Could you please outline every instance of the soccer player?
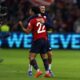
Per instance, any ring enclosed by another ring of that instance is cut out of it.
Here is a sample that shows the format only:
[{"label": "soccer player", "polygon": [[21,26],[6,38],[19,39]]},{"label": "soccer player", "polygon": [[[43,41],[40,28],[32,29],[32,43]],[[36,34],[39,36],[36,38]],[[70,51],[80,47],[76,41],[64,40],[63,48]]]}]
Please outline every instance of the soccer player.
[{"label": "soccer player", "polygon": [[[53,25],[52,20],[51,20],[46,12],[46,10],[45,6],[39,6],[40,11],[42,16],[47,18],[46,19],[47,21],[43,24],[47,27],[46,28],[50,29],[48,28],[53,28]],[[48,53],[47,51],[49,65],[49,69],[52,77],[54,76],[53,72],[51,70],[52,58],[52,49],[51,49],[49,41],[48,42]]]},{"label": "soccer player", "polygon": [[[46,12],[45,7],[46,6],[39,6],[40,12],[37,16],[41,16],[45,18],[46,18],[47,21],[45,23],[41,23],[43,24],[47,27],[45,28],[49,27],[47,28],[53,28],[53,26],[52,22],[49,18],[49,17]],[[47,42],[48,46],[48,49],[47,47],[48,52],[47,53],[48,57],[49,69],[50,72],[52,77],[54,77],[54,75],[52,71],[51,70],[52,57],[52,49],[51,49],[49,41],[47,41],[48,43]],[[28,75],[31,76],[32,76],[32,67],[33,66],[29,65]],[[37,15],[33,16],[36,17],[36,16]],[[31,17],[31,19],[32,19],[32,18]]]},{"label": "soccer player", "polygon": [[[48,43],[47,45],[48,36],[47,38],[47,33],[45,25],[44,26],[41,22],[45,23],[46,19],[42,17],[38,17],[31,19],[28,24],[27,28],[24,28],[23,24],[21,23],[23,22],[19,22],[19,24],[20,24],[22,29],[23,29],[24,32],[28,33],[32,32],[33,36],[33,40],[32,45],[30,52],[29,58],[30,62],[30,66],[31,64],[37,72],[36,72],[35,76],[36,78],[40,76],[41,74],[42,76],[42,71],[40,71],[40,70],[35,59],[37,53],[40,53],[41,57],[43,61],[46,72],[44,77],[51,77],[51,75],[49,71],[48,60],[46,55],[47,51]],[[39,12],[37,11],[39,11],[37,7],[33,7],[31,10],[31,12],[35,13],[35,14]]]}]

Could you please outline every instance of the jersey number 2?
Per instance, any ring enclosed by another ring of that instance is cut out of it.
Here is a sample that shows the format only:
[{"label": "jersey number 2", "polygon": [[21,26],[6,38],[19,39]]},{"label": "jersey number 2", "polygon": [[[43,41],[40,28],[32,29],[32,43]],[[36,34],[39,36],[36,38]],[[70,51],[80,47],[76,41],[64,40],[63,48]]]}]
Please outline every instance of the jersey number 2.
[{"label": "jersey number 2", "polygon": [[37,25],[38,29],[37,33],[42,33],[46,31],[45,29],[45,25],[43,25],[39,22],[37,22],[36,27]]}]

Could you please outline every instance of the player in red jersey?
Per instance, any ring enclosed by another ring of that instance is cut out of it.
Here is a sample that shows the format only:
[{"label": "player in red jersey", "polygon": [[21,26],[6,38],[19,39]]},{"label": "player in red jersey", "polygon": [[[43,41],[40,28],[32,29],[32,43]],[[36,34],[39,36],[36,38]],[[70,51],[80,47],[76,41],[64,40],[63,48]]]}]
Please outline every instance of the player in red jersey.
[{"label": "player in red jersey", "polygon": [[[50,19],[49,18],[48,14],[46,14],[46,9],[45,9],[45,6],[39,6],[40,12],[37,16],[40,16],[41,17],[42,16],[43,18],[45,18],[46,21],[46,23],[44,23],[44,25],[46,25],[46,28],[54,28],[52,27],[53,25]],[[52,77],[54,77],[54,75],[53,72],[51,71],[51,64],[52,64],[52,50],[50,46],[50,44],[48,40],[48,47],[47,50],[48,50],[47,55],[48,55],[49,71],[50,71]],[[29,76],[32,76],[32,66],[31,65],[29,65],[28,74]],[[36,16],[35,16],[36,17]],[[42,24],[43,24],[43,23]]]},{"label": "player in red jersey", "polygon": [[[49,71],[48,60],[46,55],[47,51],[48,44],[47,43],[48,38],[47,37],[47,33],[45,25],[44,26],[41,22],[45,23],[46,19],[42,17],[38,17],[31,19],[29,23],[28,24],[27,28],[25,29],[22,23],[23,22],[19,22],[19,23],[21,26],[24,32],[28,33],[32,32],[33,36],[33,40],[32,45],[30,52],[29,58],[30,62],[30,66],[31,64],[37,72],[35,75],[36,78],[40,76],[42,74],[42,70],[41,72],[40,70],[35,59],[37,53],[40,53],[41,57],[43,61],[46,72],[45,77],[51,77],[51,75]],[[40,11],[39,10],[35,10],[36,8],[37,7],[33,7],[31,10],[35,13],[38,13],[35,11]]]}]

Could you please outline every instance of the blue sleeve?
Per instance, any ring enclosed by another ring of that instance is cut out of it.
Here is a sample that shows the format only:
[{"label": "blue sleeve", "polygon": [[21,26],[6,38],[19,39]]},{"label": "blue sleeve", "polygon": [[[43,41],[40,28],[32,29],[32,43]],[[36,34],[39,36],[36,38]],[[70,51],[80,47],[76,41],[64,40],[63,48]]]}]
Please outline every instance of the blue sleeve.
[{"label": "blue sleeve", "polygon": [[49,16],[46,14],[47,20],[44,24],[45,26],[49,28],[53,28],[53,23]]}]

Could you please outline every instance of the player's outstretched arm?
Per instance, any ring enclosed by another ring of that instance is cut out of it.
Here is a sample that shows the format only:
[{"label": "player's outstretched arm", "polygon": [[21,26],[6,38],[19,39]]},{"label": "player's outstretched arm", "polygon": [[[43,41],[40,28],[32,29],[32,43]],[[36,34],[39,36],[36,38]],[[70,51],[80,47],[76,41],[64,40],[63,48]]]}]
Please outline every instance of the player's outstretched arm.
[{"label": "player's outstretched arm", "polygon": [[22,21],[19,21],[19,24],[23,31],[25,32],[26,30],[23,25]]},{"label": "player's outstretched arm", "polygon": [[19,24],[23,31],[28,34],[29,33],[31,32],[31,29],[27,27],[28,28],[24,28],[22,21],[19,21]]}]

